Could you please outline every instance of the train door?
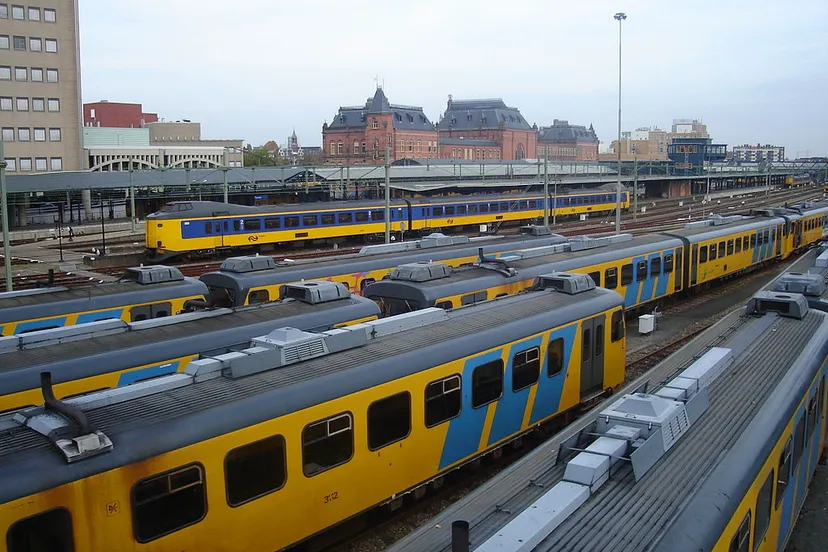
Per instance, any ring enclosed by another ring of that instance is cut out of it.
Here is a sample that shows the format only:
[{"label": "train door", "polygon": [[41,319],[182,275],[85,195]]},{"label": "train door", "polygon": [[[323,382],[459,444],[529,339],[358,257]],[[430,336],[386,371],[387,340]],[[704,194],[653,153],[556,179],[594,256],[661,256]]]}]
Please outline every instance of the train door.
[{"label": "train door", "polygon": [[698,244],[693,244],[692,248],[690,268],[690,287],[695,286],[697,282],[698,262]]},{"label": "train door", "polygon": [[801,244],[802,238],[802,220],[798,220],[794,222],[793,229],[794,234],[793,245],[793,249],[795,250],[799,248]]},{"label": "train door", "polygon": [[782,253],[782,236],[783,234],[782,229],[784,228],[780,225],[776,228],[775,241],[775,254],[778,258]]},{"label": "train door", "polygon": [[675,292],[682,291],[684,278],[683,277],[683,248],[677,248],[675,255]]},{"label": "train door", "polygon": [[217,218],[213,222],[215,241],[215,247],[225,247],[225,237],[229,231],[229,224],[228,220],[219,218],[229,215],[229,212],[225,211],[212,212],[212,217]]},{"label": "train door", "polygon": [[601,315],[583,322],[581,326],[581,393],[582,399],[601,390],[603,386],[604,364],[604,340],[605,316]]}]

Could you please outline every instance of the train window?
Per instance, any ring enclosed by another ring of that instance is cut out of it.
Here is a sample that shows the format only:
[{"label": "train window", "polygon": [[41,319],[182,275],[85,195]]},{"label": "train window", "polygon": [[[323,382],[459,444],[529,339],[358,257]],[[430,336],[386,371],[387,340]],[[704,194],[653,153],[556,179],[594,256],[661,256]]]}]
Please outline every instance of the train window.
[{"label": "train window", "polygon": [[804,411],[803,414],[800,418],[795,428],[794,435],[794,443],[793,464],[794,470],[798,467],[804,448],[806,414]]},{"label": "train window", "polygon": [[365,278],[360,281],[360,290],[364,292],[366,287],[367,287],[372,284],[376,281],[374,278]]},{"label": "train window", "polygon": [[265,218],[264,221],[265,229],[277,229],[281,228],[281,219],[277,218]]},{"label": "train window", "polygon": [[244,226],[245,230],[261,230],[261,220],[257,218],[252,219],[244,219]]},{"label": "train window", "polygon": [[760,231],[758,235],[758,245],[761,246],[765,243],[765,239],[764,232],[762,232]]},{"label": "train window", "polygon": [[617,269],[613,267],[605,270],[604,278],[605,282],[605,287],[608,289],[616,289],[618,281],[617,276]]},{"label": "train window", "polygon": [[446,301],[441,301],[436,303],[435,305],[437,308],[441,308],[445,310],[447,310],[453,308],[453,304],[452,301],[448,300]]},{"label": "train window", "polygon": [[453,206],[446,206],[444,209],[445,215],[449,216],[455,214],[455,207]]},{"label": "train window", "polygon": [[367,222],[369,218],[368,211],[358,211],[356,212],[355,213],[355,220],[358,222]]},{"label": "train window", "polygon": [[145,543],[199,522],[205,516],[207,507],[204,473],[201,465],[197,464],[170,471],[139,481],[132,489],[133,521],[135,537],[138,542]]},{"label": "train window", "polygon": [[727,255],[733,255],[734,251],[734,245],[733,240],[728,240],[727,243]]},{"label": "train window", "polygon": [[9,552],[24,552],[46,550],[53,552],[74,552],[74,545],[71,514],[66,508],[56,508],[16,521],[7,532],[6,543]]},{"label": "train window", "polygon": [[352,218],[352,213],[339,213],[338,216],[338,222],[341,223],[351,223],[353,219]]},{"label": "train window", "polygon": [[502,394],[503,388],[503,364],[502,360],[498,359],[478,366],[474,370],[472,374],[472,407],[477,408],[490,403],[499,399]]},{"label": "train window", "polygon": [[537,207],[537,202],[534,200],[529,200],[528,203],[528,208],[531,209],[536,209]]},{"label": "train window", "polygon": [[347,462],[352,458],[354,450],[352,414],[344,413],[306,425],[302,435],[303,459],[303,471],[306,476],[310,477]]},{"label": "train window", "polygon": [[673,254],[668,254],[664,256],[664,264],[663,271],[665,274],[673,272],[674,258]]},{"label": "train window", "polygon": [[321,224],[324,225],[331,225],[335,224],[335,215],[333,214],[322,214],[321,217]]},{"label": "train window", "polygon": [[633,280],[633,264],[624,264],[621,269],[621,285],[626,285],[630,284]]},{"label": "train window", "polygon": [[206,222],[205,225],[205,233],[207,234],[211,234],[213,229],[212,222]]},{"label": "train window", "polygon": [[228,452],[225,458],[225,470],[227,501],[232,508],[275,491],[283,487],[286,481],[286,445],[284,437],[280,435],[275,435],[234,449]]},{"label": "train window", "polygon": [[375,401],[369,405],[367,414],[368,422],[368,445],[370,450],[374,451],[406,438],[411,430],[411,398],[410,393],[406,391]]},{"label": "train window", "polygon": [[487,291],[481,291],[470,294],[465,295],[461,297],[461,305],[469,305],[484,301],[487,299]]},{"label": "train window", "polygon": [[382,210],[374,210],[376,211],[371,211],[371,217],[373,221],[384,221],[384,211]]},{"label": "train window", "polygon": [[234,231],[240,231],[242,228],[242,224],[240,220],[233,220],[233,227]]},{"label": "train window", "polygon": [[648,270],[647,261],[638,261],[636,267],[636,281],[642,281],[647,279],[648,275],[647,268]]},{"label": "train window", "polygon": [[611,322],[611,341],[616,342],[625,337],[625,329],[623,311],[620,310],[613,312]]},{"label": "train window", "polygon": [[472,204],[468,206],[468,212],[471,214],[477,214],[478,212],[478,205],[476,204]]},{"label": "train window", "polygon": [[466,213],[466,206],[460,205],[462,206],[457,206],[457,215],[462,215]]},{"label": "train window", "polygon": [[790,479],[791,461],[792,437],[789,437],[782,451],[781,450],[778,466],[778,476],[776,484],[776,508],[778,509],[784,497],[784,494]]},{"label": "train window", "polygon": [[726,252],[726,245],[725,241],[721,241],[718,245],[718,257],[720,258],[725,256]]},{"label": "train window", "polygon": [[317,226],[318,224],[318,216],[316,215],[304,215],[302,218],[302,222],[303,226]]},{"label": "train window", "polygon": [[655,257],[651,259],[650,268],[650,275],[656,276],[661,274],[661,257]]},{"label": "train window", "polygon": [[433,216],[442,216],[443,214],[443,207],[434,207],[433,210]]},{"label": "train window", "polygon": [[807,433],[809,439],[812,435],[816,426],[817,416],[817,394],[815,393],[810,399],[808,405]]},{"label": "train window", "polygon": [[740,238],[736,238],[735,241],[735,253],[740,253],[742,249],[742,239]]},{"label": "train window", "polygon": [[564,338],[557,338],[550,341],[547,350],[547,376],[552,377],[561,373],[563,369],[564,349]]},{"label": "train window", "polygon": [[170,316],[172,307],[172,304],[169,302],[163,302],[165,303],[160,303],[149,305],[150,310],[150,314],[152,318],[158,318]]},{"label": "train window", "polygon": [[707,246],[701,246],[699,250],[699,263],[706,263],[708,258],[708,251]]},{"label": "train window", "polygon": [[756,234],[752,234],[750,237],[749,242],[751,250],[752,249],[756,247]]},{"label": "train window", "polygon": [[764,537],[769,527],[771,513],[771,509],[774,475],[773,468],[758,492],[756,506],[756,517],[754,529],[754,550],[758,549],[759,545]]},{"label": "train window", "polygon": [[489,204],[485,203],[479,205],[479,209],[481,213],[485,213],[489,212]]},{"label": "train window", "polygon": [[594,272],[590,272],[589,275],[590,277],[594,282],[596,286],[600,286],[601,284],[601,276],[600,271],[596,271]]},{"label": "train window", "polygon": [[749,510],[748,512],[731,540],[729,548],[729,552],[749,552],[750,537],[751,513]]},{"label": "train window", "polygon": [[581,346],[582,358],[582,364],[590,360],[592,348],[592,334],[590,328],[584,328],[582,334],[582,342]]},{"label": "train window", "polygon": [[508,211],[513,208],[516,209],[517,207],[517,202],[510,207],[510,204],[507,202],[501,202],[500,205],[500,210],[503,211]]},{"label": "train window", "polygon": [[498,212],[499,210],[499,204],[495,203],[493,203],[489,205],[489,208],[490,212]]},{"label": "train window", "polygon": [[142,305],[130,308],[130,321],[135,322],[149,319],[151,316],[151,310],[149,305]]},{"label": "train window", "polygon": [[298,216],[284,216],[284,222],[285,228],[294,228],[299,227],[299,222],[300,220]]},{"label": "train window", "polygon": [[426,387],[425,392],[425,423],[426,427],[433,427],[455,417],[460,413],[462,404],[461,379],[460,375],[453,375],[449,377],[429,383]]},{"label": "train window", "polygon": [[716,244],[711,244],[709,247],[709,260],[712,261],[716,259],[717,257],[717,251]]},{"label": "train window", "polygon": [[252,305],[253,304],[264,303],[269,301],[269,293],[267,289],[261,289],[249,292],[247,300],[248,304]]},{"label": "train window", "polygon": [[534,347],[515,354],[512,361],[512,391],[518,391],[532,385],[538,381],[540,370],[539,347]]}]

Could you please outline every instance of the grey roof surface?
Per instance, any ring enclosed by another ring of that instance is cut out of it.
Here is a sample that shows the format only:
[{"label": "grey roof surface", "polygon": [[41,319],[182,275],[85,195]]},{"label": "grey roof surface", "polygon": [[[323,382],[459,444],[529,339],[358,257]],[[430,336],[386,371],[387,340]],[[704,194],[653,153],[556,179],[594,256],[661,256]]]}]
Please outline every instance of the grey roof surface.
[{"label": "grey roof surface", "polygon": [[532,127],[523,117],[517,108],[507,106],[502,99],[487,99],[483,100],[449,100],[446,110],[437,127],[442,131],[455,131],[485,129],[496,129],[500,128],[531,131]]},{"label": "grey roof surface", "polygon": [[574,297],[549,290],[512,296],[448,312],[447,320],[379,338],[363,346],[253,375],[234,379],[222,377],[87,411],[91,425],[107,434],[116,445],[111,452],[68,465],[48,439],[30,429],[19,427],[0,432],[0,503],[141,460],[356,392],[460,358],[586,317],[621,305],[623,299],[614,292],[598,288]]},{"label": "grey roof surface", "polygon": [[340,107],[337,114],[327,126],[327,130],[366,129],[368,120],[367,116],[373,114],[391,114],[394,128],[400,130],[436,131],[435,125],[425,116],[422,107],[391,104],[381,88],[377,88],[373,97],[368,99],[364,106],[356,106]]},{"label": "grey roof surface", "polygon": [[547,127],[539,128],[538,143],[549,142],[599,142],[591,124],[589,128],[582,125],[570,125],[565,121],[556,121],[557,124]]}]

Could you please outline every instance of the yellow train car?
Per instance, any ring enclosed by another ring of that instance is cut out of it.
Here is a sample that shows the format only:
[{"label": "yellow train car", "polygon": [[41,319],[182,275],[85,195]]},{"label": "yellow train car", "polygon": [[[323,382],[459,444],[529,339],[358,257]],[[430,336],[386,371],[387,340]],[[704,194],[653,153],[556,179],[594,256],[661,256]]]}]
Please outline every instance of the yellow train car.
[{"label": "yellow train car", "polygon": [[87,324],[73,328],[40,331],[23,336],[6,338],[0,345],[0,413],[41,405],[40,374],[47,372],[52,374],[54,394],[58,398],[72,397],[104,389],[116,388],[186,370],[190,362],[199,358],[220,356],[247,344],[250,340],[282,327],[319,331],[376,320],[380,313],[376,304],[368,299],[352,296],[340,285],[328,282],[306,282],[287,286],[286,300],[236,310],[218,309],[132,323],[115,320]]},{"label": "yellow train car", "polygon": [[183,311],[187,302],[193,300],[205,300],[208,291],[206,285],[196,279],[185,277],[175,267],[156,266],[128,268],[122,281],[75,288],[60,287],[0,293],[0,337],[109,319],[118,319],[129,322],[169,316]]},{"label": "yellow train car", "polygon": [[[116,400],[110,390],[61,403],[62,416],[80,418],[75,409],[82,409],[85,422],[67,440],[51,442],[37,433],[41,409],[23,413],[29,423],[0,418],[0,550],[12,552],[50,547],[77,551],[196,550],[280,550],[379,505],[399,501],[404,494],[418,496],[445,473],[503,445],[557,415],[623,382],[625,351],[622,299],[615,293],[586,284],[581,277],[578,294],[574,288],[538,291],[450,312],[429,309],[416,316],[316,336],[286,329],[241,359],[195,361],[188,375],[174,375],[135,385],[132,399]],[[302,361],[289,352],[301,344],[318,357]],[[83,441],[83,452],[72,445]]]},{"label": "yellow train car", "polygon": [[[270,244],[348,237],[382,235],[386,228],[384,201],[356,201],[256,207],[197,201],[171,202],[162,210],[148,216],[146,220],[146,248],[150,258],[163,260],[186,254],[200,255],[222,250],[249,248],[263,250]],[[437,229],[530,220],[543,217],[543,195],[516,196],[491,194],[415,200],[394,200],[391,205],[389,226],[392,232],[419,232]],[[616,196],[614,192],[594,191],[561,195],[549,200],[551,208],[561,216],[610,212],[616,209]],[[622,192],[621,209],[629,209],[629,192]]]}]

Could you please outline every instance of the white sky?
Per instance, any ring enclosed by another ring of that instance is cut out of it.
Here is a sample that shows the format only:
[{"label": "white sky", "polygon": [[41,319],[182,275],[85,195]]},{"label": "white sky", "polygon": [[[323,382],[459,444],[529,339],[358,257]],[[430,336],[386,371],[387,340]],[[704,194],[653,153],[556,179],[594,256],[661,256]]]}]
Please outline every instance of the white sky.
[{"label": "white sky", "polygon": [[83,102],[102,100],[136,102],[167,120],[189,119],[201,122],[204,138],[241,138],[257,146],[272,138],[282,144],[294,126],[303,145],[320,145],[322,123],[332,119],[340,105],[357,105],[373,94],[377,74],[392,103],[422,106],[435,123],[451,93],[455,99],[500,97],[520,110],[528,122],[546,126],[556,117],[574,124],[593,124],[602,143],[611,141],[617,134],[618,24],[611,16],[621,10],[629,16],[623,24],[623,130],[653,125],[669,130],[673,117],[702,118],[715,141],[730,144],[768,142],[786,146],[789,157],[828,155],[828,0],[749,1],[583,0],[574,3],[560,0],[384,0],[250,0],[235,2],[212,0],[142,0],[138,2],[80,0]]}]

